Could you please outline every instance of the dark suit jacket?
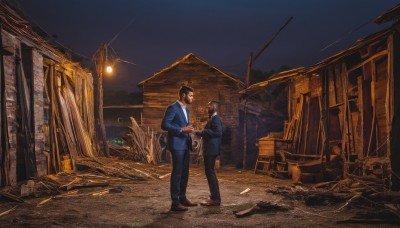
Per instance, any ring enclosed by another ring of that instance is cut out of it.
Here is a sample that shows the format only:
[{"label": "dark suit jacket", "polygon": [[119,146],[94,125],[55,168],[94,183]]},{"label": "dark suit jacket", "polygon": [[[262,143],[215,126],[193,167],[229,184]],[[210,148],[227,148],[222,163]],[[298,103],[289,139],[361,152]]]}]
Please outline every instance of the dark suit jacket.
[{"label": "dark suit jacket", "polygon": [[188,120],[187,122],[183,111],[179,103],[176,102],[168,106],[164,115],[161,126],[162,129],[168,131],[168,147],[171,151],[192,149],[191,146],[191,138],[188,133],[181,132],[181,129],[186,126],[190,125],[190,113],[188,109],[186,109]]},{"label": "dark suit jacket", "polygon": [[217,114],[210,119],[209,120],[201,134],[203,139],[203,151],[204,155],[212,155],[216,156],[220,154],[220,149],[222,133],[222,124],[221,120]]}]

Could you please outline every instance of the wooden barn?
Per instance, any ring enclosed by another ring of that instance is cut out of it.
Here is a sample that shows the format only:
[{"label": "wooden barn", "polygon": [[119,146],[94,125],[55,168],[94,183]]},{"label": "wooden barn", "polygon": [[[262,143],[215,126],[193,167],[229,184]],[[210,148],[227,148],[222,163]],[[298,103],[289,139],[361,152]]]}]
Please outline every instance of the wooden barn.
[{"label": "wooden barn", "polygon": [[93,79],[91,72],[83,68],[78,62],[73,60],[77,56],[60,45],[49,42],[49,36],[37,27],[31,25],[17,8],[5,1],[0,0],[0,20],[1,24],[0,35],[0,83],[1,87],[0,106],[0,186],[13,185],[20,181],[64,170],[71,169],[73,159],[80,155],[87,156],[96,156],[91,146],[94,142]]},{"label": "wooden barn", "polygon": [[243,87],[243,83],[239,80],[218,69],[195,55],[190,53],[171,65],[140,82],[138,86],[143,89],[143,105],[142,126],[151,128],[157,131],[161,131],[161,121],[168,105],[174,102],[179,98],[178,93],[180,86],[187,85],[194,88],[194,102],[188,107],[191,113],[191,122],[195,128],[200,129],[204,127],[208,119],[206,108],[207,101],[216,100],[220,101],[221,105],[219,113],[223,123],[223,139],[221,151],[221,162],[226,163],[231,162],[241,154],[238,144],[239,110],[240,97],[239,92]]},{"label": "wooden barn", "polygon": [[[314,167],[314,173],[304,173],[297,176],[297,180],[304,180],[312,175],[314,180],[320,180],[321,167],[340,168],[338,175],[343,177],[360,176],[367,177],[395,190],[400,190],[400,140],[400,92],[399,88],[400,84],[400,23],[395,23],[389,28],[359,40],[350,48],[334,55],[309,68],[305,69],[303,73],[290,78],[288,85],[288,120],[285,124],[282,139],[290,142],[290,149],[278,152],[276,160],[287,160],[289,175],[291,165],[294,161],[299,169]],[[398,15],[399,7],[395,11],[391,10],[392,16],[380,17],[381,23],[385,18],[389,20]]]}]

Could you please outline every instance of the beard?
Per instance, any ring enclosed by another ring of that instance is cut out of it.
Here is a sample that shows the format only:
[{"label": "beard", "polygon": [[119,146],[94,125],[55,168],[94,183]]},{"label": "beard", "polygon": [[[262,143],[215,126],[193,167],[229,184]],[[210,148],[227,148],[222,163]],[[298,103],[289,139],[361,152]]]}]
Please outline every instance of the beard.
[{"label": "beard", "polygon": [[193,102],[187,97],[185,97],[185,103],[187,104],[191,104]]}]

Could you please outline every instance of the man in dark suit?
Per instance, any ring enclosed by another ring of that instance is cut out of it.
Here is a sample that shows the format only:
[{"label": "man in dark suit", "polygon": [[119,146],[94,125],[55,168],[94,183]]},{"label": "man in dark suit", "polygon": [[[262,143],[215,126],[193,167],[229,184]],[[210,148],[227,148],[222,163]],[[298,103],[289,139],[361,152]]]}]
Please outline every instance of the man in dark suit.
[{"label": "man in dark suit", "polygon": [[193,88],[186,86],[181,86],[179,93],[179,100],[167,107],[161,126],[162,129],[168,131],[168,147],[171,152],[173,168],[170,181],[170,190],[172,202],[171,211],[187,211],[189,206],[197,206],[197,204],[189,201],[186,197],[186,190],[188,182],[189,172],[189,166],[190,152],[192,145],[191,138],[189,134],[194,132],[194,128],[190,125],[190,112],[185,106],[193,102]]},{"label": "man in dark suit", "polygon": [[217,111],[219,104],[217,101],[210,101],[207,106],[207,110],[209,115],[209,120],[204,129],[200,132],[196,134],[201,134],[203,141],[203,151],[205,171],[210,191],[210,199],[206,200],[207,201],[201,203],[202,206],[219,206],[221,202],[218,180],[215,171],[215,162],[217,157],[220,153],[220,149],[222,133],[222,124],[221,120],[217,114]]}]

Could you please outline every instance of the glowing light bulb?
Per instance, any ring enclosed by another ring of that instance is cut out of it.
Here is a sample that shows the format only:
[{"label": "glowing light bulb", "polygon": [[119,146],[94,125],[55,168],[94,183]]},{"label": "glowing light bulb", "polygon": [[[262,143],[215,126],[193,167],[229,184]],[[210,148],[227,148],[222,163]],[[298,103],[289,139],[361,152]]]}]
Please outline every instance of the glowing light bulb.
[{"label": "glowing light bulb", "polygon": [[111,66],[107,66],[106,69],[107,74],[108,73],[112,73],[113,72],[113,68]]}]

